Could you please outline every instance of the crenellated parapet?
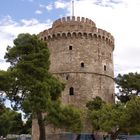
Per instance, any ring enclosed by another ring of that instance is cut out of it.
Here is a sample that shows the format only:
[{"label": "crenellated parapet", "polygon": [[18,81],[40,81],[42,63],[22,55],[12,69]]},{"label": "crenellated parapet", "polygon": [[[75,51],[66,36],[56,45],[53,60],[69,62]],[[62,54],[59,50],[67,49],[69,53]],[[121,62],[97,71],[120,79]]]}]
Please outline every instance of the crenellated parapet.
[{"label": "crenellated parapet", "polygon": [[45,41],[48,41],[54,39],[74,38],[85,38],[90,39],[94,38],[96,39],[100,39],[104,41],[105,41],[110,44],[114,47],[114,37],[108,32],[104,30],[97,28],[96,27],[95,23],[91,20],[86,18],[74,17],[63,17],[63,18],[56,20],[53,24],[52,28],[45,30],[39,34],[40,38]]},{"label": "crenellated parapet", "polygon": [[104,41],[105,41],[113,46],[113,50],[114,48],[114,37],[108,32],[104,30],[97,28],[95,23],[91,20],[87,18],[82,17],[78,17],[72,16],[74,17],[64,17],[57,20],[53,22],[52,28],[45,30],[39,34],[40,38],[45,41],[48,41],[53,39],[57,39],[74,38],[85,38],[90,39],[94,38],[96,39],[100,39]]},{"label": "crenellated parapet", "polygon": [[64,17],[57,20],[53,23],[53,28],[56,28],[63,24],[64,24],[64,25],[69,23],[70,24],[77,24],[78,23],[82,25],[84,24],[85,25],[93,27],[96,27],[96,24],[91,20],[87,18],[82,17],[78,17],[72,16],[73,17],[67,16],[69,17]]}]

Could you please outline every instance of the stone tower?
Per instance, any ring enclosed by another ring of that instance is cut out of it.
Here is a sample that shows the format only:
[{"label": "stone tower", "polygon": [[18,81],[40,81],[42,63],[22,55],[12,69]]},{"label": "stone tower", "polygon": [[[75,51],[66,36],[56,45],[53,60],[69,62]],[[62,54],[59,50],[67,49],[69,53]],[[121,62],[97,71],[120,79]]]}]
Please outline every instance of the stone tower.
[{"label": "stone tower", "polygon": [[39,34],[41,40],[47,41],[51,54],[50,59],[51,61],[50,72],[63,81],[66,85],[65,89],[62,94],[62,102],[66,104],[72,104],[78,107],[85,107],[86,103],[93,98],[100,96],[104,101],[109,102],[114,102],[114,79],[113,81],[114,76],[113,61],[114,39],[112,35],[108,32],[104,30],[97,28],[95,23],[91,20],[87,18],[81,17],[72,17],[64,17],[55,21],[50,29],[45,30]]},{"label": "stone tower", "polygon": [[98,28],[96,28],[96,24],[91,20],[86,18],[74,17],[66,17],[56,20],[53,24],[51,28],[40,33],[39,35],[42,40],[47,41],[51,54],[50,60],[51,60],[50,72],[58,77],[66,83],[66,87],[62,95],[62,102],[72,104],[79,107],[84,107],[87,102],[88,101],[97,96],[100,96],[104,100],[108,102],[114,101],[114,86],[113,75],[114,71],[113,66],[113,61],[114,39],[112,35],[106,31]]}]

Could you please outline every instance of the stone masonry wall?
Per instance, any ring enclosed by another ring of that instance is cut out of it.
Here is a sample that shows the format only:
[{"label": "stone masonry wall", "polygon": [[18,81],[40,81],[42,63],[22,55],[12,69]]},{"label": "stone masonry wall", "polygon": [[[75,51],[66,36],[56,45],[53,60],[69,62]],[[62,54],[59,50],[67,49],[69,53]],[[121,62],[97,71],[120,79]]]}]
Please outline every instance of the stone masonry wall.
[{"label": "stone masonry wall", "polygon": [[[104,100],[108,102],[114,102],[114,79],[113,81],[114,76],[113,61],[114,39],[112,35],[106,31],[101,29],[96,28],[96,24],[91,20],[86,18],[74,17],[66,17],[56,20],[53,24],[51,29],[45,30],[39,34],[40,39],[47,41],[51,54],[50,59],[51,61],[50,72],[63,81],[66,85],[65,89],[62,94],[62,102],[65,104],[72,104],[76,106],[81,108],[85,107],[86,103],[93,98],[100,96]],[[91,131],[86,128],[88,132]],[[48,133],[52,133],[49,130]]]}]

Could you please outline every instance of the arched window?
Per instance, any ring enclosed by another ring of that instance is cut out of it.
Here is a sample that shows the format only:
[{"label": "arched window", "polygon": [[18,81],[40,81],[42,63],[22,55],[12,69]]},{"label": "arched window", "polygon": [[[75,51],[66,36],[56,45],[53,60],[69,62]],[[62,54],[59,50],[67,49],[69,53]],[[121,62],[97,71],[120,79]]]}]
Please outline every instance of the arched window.
[{"label": "arched window", "polygon": [[73,32],[72,35],[74,37],[76,37],[76,32]]},{"label": "arched window", "polygon": [[87,33],[85,33],[83,34],[86,39],[87,37]]},{"label": "arched window", "polygon": [[84,63],[82,61],[81,63],[81,67],[83,68],[84,67]]},{"label": "arched window", "polygon": [[70,87],[69,92],[70,97],[71,96],[74,95],[74,88],[72,87]]},{"label": "arched window", "polygon": [[61,36],[59,32],[57,35],[57,38],[60,38]]},{"label": "arched window", "polygon": [[51,39],[51,36],[49,34],[48,39]]},{"label": "arched window", "polygon": [[82,37],[82,33],[80,31],[78,34],[78,37]]},{"label": "arched window", "polygon": [[71,37],[71,33],[69,31],[67,34],[67,37]]},{"label": "arched window", "polygon": [[66,38],[66,33],[62,33],[62,37],[65,38]]}]

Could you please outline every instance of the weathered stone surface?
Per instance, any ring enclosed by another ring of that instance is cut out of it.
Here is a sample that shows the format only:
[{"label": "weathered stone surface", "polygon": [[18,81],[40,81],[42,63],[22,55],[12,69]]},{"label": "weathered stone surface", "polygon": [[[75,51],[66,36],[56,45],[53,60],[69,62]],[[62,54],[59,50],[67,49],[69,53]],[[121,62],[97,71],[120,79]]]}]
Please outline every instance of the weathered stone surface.
[{"label": "weathered stone surface", "polygon": [[[51,29],[45,30],[39,34],[40,39],[47,41],[51,54],[50,59],[51,61],[50,72],[63,81],[66,85],[65,89],[62,94],[62,102],[66,104],[72,104],[76,106],[81,108],[85,107],[86,103],[94,97],[99,96],[104,100],[108,102],[114,102],[114,76],[113,61],[114,39],[111,34],[104,30],[96,28],[96,24],[89,19],[77,17],[66,17],[56,20],[53,24]],[[37,128],[37,124],[33,123],[33,127],[36,135],[38,134],[35,130]],[[47,127],[48,130],[47,133],[53,133],[51,127]],[[90,131],[87,126],[83,131],[91,132],[91,128]],[[34,137],[33,140],[37,140]]]}]

